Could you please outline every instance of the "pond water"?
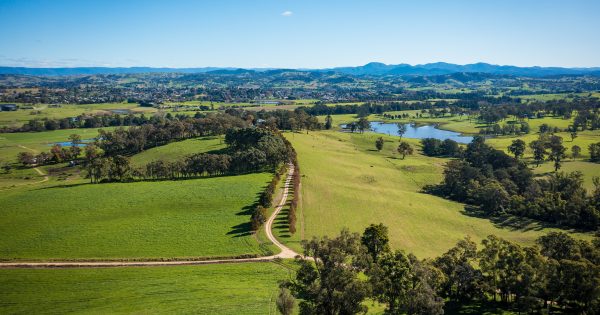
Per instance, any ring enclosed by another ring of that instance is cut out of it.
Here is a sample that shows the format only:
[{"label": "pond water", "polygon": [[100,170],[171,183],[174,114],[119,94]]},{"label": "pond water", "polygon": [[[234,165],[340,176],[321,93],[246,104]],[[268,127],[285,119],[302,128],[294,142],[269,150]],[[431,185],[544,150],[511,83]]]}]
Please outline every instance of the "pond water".
[{"label": "pond water", "polygon": [[[70,141],[66,141],[64,142],[59,142],[48,144],[50,146],[57,144],[63,147],[69,147],[75,145]],[[77,145],[79,147],[83,147],[87,145],[87,143],[89,143],[95,141],[95,139],[82,139],[80,144],[79,142]]]},{"label": "pond water", "polygon": [[[439,129],[433,125],[428,125],[418,126],[410,124],[405,124],[406,131],[402,137],[420,139],[429,138],[433,138],[441,140],[451,139],[459,143],[470,143],[474,137],[470,136],[464,136],[459,133],[451,131]],[[398,125],[394,123],[371,122],[371,128],[373,132],[390,135],[398,135]]]}]

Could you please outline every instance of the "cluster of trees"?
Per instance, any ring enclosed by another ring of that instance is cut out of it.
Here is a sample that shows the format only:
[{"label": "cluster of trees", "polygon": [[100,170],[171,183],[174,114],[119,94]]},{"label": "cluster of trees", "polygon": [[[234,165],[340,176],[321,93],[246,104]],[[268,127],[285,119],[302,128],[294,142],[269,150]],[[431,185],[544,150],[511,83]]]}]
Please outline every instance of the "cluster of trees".
[{"label": "cluster of trees", "polygon": [[[600,225],[600,181],[595,181],[599,184],[592,193],[588,194],[583,185],[583,178],[581,173],[576,172],[568,174],[557,173],[541,179],[534,179],[532,171],[523,162],[487,145],[482,137],[475,137],[459,159],[450,161],[444,171],[444,179],[440,185],[426,187],[425,190],[445,197],[454,200],[478,206],[483,213],[490,216],[499,216],[507,213],[541,220],[564,226],[574,227],[594,230]],[[558,154],[561,150],[555,150],[554,155]]]},{"label": "cluster of trees", "polygon": [[597,110],[599,107],[597,103],[592,107],[586,107],[577,111],[577,114],[574,119],[573,126],[574,130],[593,130],[600,129],[600,112]]},{"label": "cluster of trees", "polygon": [[[466,104],[457,103],[456,105],[475,110],[479,109],[479,118],[483,123],[492,124],[505,119],[509,116],[513,116],[520,120],[535,118],[542,118],[548,115],[570,119],[574,111],[578,113],[575,119],[575,129],[587,130],[585,128],[596,128],[600,127],[600,119],[596,110],[600,105],[600,101],[596,98],[577,98],[579,99],[568,100],[564,99],[547,101],[537,101],[524,103],[514,100],[506,100],[494,103],[489,100],[476,100],[476,106],[469,106]],[[494,106],[488,106],[494,104]]]},{"label": "cluster of trees", "polygon": [[559,128],[545,123],[539,126],[539,133],[557,133],[563,131]]},{"label": "cluster of trees", "polygon": [[[37,132],[57,130],[62,129],[85,128],[96,128],[122,126],[139,126],[147,124],[158,124],[166,120],[187,120],[189,117],[185,115],[172,115],[170,112],[163,116],[157,115],[147,117],[143,113],[138,116],[131,114],[123,115],[119,114],[101,115],[87,115],[85,114],[74,117],[69,117],[57,119],[50,118],[38,119],[32,119],[20,127],[2,127],[1,132]],[[204,115],[198,112],[193,118],[199,118],[204,117]]]},{"label": "cluster of trees", "polygon": [[[545,134],[547,133],[542,133],[537,140],[530,142],[529,146],[532,150],[534,159],[538,167],[546,159],[553,162],[556,173],[560,169],[563,161],[566,157],[566,148],[562,145],[563,140],[560,136]],[[520,158],[524,153],[524,142],[518,138],[512,142],[508,149],[514,155],[516,159]],[[580,148],[577,145],[572,148],[574,157],[578,156],[580,152]]]},{"label": "cluster of trees", "polygon": [[[383,104],[378,104],[369,102],[359,105],[341,105],[329,106],[322,102],[317,102],[313,107],[300,107],[300,109],[313,116],[323,115],[355,114],[361,116],[367,116],[370,114],[382,114],[391,111],[397,111],[423,109],[423,108],[428,109],[439,105],[428,103],[430,102],[416,102],[412,103],[404,102],[387,102]],[[441,106],[446,107],[448,103],[444,102],[439,104]]]},{"label": "cluster of trees", "polygon": [[59,144],[53,145],[48,152],[40,152],[38,155],[28,151],[17,153],[17,161],[24,166],[29,167],[35,165],[44,165],[57,163],[61,163],[67,161],[72,161],[79,158],[82,150],[80,146],[82,144],[81,137],[77,134],[73,134],[69,136],[69,140],[72,146],[64,147]]},{"label": "cluster of trees", "polygon": [[315,260],[299,259],[300,267],[294,280],[283,283],[278,304],[282,314],[290,314],[294,304],[293,296],[299,299],[300,314],[349,314],[366,313],[367,307],[364,302],[368,297],[386,305],[386,314],[444,314],[445,302],[450,301],[454,304],[487,303],[501,301],[504,308],[529,313],[559,308],[568,313],[597,314],[600,307],[600,239],[596,238],[593,242],[576,240],[564,233],[553,232],[539,238],[535,247],[524,247],[492,235],[482,240],[480,248],[468,237],[458,242],[455,246],[439,257],[421,260],[400,250],[390,250],[388,230],[383,224],[371,225],[361,235],[344,230],[335,238],[322,237],[303,242],[304,254]]},{"label": "cluster of trees", "polygon": [[[319,122],[316,116],[308,114],[304,109],[295,109],[294,111],[288,110],[282,110],[268,111],[262,110],[256,113],[256,119],[261,119],[262,122],[255,121],[256,125],[263,124],[272,129],[296,131],[306,130],[306,131],[323,129],[323,124]],[[242,116],[245,111],[241,110],[237,110]],[[229,110],[226,112],[231,112],[235,110]]]},{"label": "cluster of trees", "polygon": [[[167,161],[161,160],[152,161],[141,167],[136,167],[132,166],[127,156],[119,155],[98,157],[85,162],[85,167],[87,171],[87,177],[92,183],[141,180],[175,180],[187,178],[193,178],[209,176],[216,176],[230,174],[235,174],[246,172],[245,161],[243,156],[239,155],[233,157],[228,154],[218,154],[200,153],[190,155],[180,160]],[[114,172],[115,168],[120,171]]]},{"label": "cluster of trees", "polygon": [[[300,107],[309,114],[317,116],[319,115],[356,114],[361,117],[373,114],[382,114],[393,111],[419,110],[422,112],[416,115],[422,117],[427,114],[430,117],[442,117],[448,114],[452,116],[465,114],[470,112],[490,105],[499,106],[502,104],[503,108],[501,115],[494,122],[506,118],[509,113],[516,111],[521,104],[519,99],[515,99],[507,96],[497,97],[491,97],[478,93],[458,93],[454,94],[442,93],[437,93],[429,91],[420,91],[402,94],[412,102],[410,102],[381,99],[381,102],[377,102],[369,101],[363,104],[352,104],[328,106],[323,102],[317,102],[313,107]],[[429,99],[457,99],[452,104],[444,100],[432,101],[425,101]],[[504,107],[513,109],[513,111],[504,110]]]},{"label": "cluster of trees", "polygon": [[591,162],[600,163],[600,142],[596,143],[594,143],[589,145],[590,160]]},{"label": "cluster of trees", "polygon": [[[128,157],[118,154],[106,154],[102,156],[96,153],[94,158],[87,156],[88,148],[94,148],[88,145],[86,149],[86,166],[90,180],[94,183],[106,181],[128,181],[138,179],[174,179],[231,174],[238,174],[266,170],[273,170],[279,165],[289,160],[290,156],[289,144],[279,132],[260,128],[244,128],[240,129],[230,129],[225,136],[225,141],[228,145],[227,150],[220,154],[202,153],[190,155],[181,160],[169,161],[160,160],[151,162],[140,168],[131,167]],[[111,170],[116,168],[120,170],[117,177]]]},{"label": "cluster of trees", "polygon": [[[248,122],[240,118],[225,114],[211,114],[203,118],[169,119],[150,120],[139,126],[123,127],[110,131],[100,129],[98,138],[92,142],[88,142],[86,147],[91,147],[90,153],[98,148],[102,150],[104,156],[110,157],[119,155],[126,156],[134,154],[153,147],[164,145],[170,142],[182,140],[200,136],[217,135],[223,134],[228,130],[234,128],[245,128],[249,126]],[[45,152],[35,155],[29,152],[22,152],[18,154],[18,161],[26,166],[59,163],[80,159],[82,141],[80,135],[74,134],[69,137],[71,144],[68,148],[57,144],[52,146],[49,152]],[[94,156],[100,153],[94,152]]]},{"label": "cluster of trees", "polygon": [[411,117],[408,113],[396,114],[391,114],[385,113],[382,115],[384,118],[391,119],[407,119]]},{"label": "cluster of trees", "polygon": [[103,130],[99,130],[98,145],[108,156],[118,155],[131,155],[153,147],[164,145],[172,141],[177,141],[202,136],[220,135],[231,129],[238,128],[247,128],[250,124],[241,118],[226,114],[211,114],[202,118],[187,118],[184,120],[164,120],[156,123],[152,123],[126,128],[118,128],[112,131]]},{"label": "cluster of trees", "polygon": [[358,121],[347,124],[345,128],[350,130],[353,134],[355,131],[359,131],[360,133],[364,133],[365,130],[369,130],[371,125],[370,124],[369,120],[365,117],[361,117]]},{"label": "cluster of trees", "polygon": [[421,140],[422,150],[423,154],[430,156],[439,156],[456,157],[462,155],[462,149],[459,144],[455,141],[450,139],[442,140],[444,141],[434,138],[425,138]]},{"label": "cluster of trees", "polygon": [[490,127],[482,128],[478,133],[485,135],[515,135],[528,134],[530,131],[530,125],[526,122],[522,121],[517,124],[513,123],[508,123],[502,126],[495,124]]}]

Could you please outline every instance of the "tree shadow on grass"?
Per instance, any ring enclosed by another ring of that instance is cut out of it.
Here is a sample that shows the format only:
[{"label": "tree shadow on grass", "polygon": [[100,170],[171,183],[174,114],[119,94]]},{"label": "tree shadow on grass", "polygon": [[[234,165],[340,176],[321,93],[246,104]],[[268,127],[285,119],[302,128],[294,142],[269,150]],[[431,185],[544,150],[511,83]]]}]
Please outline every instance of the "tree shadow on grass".
[{"label": "tree shadow on grass", "polygon": [[243,207],[241,211],[236,213],[236,215],[241,216],[251,216],[253,212],[253,211],[256,207],[256,204],[251,204],[253,205],[250,205]]},{"label": "tree shadow on grass", "polygon": [[289,226],[288,222],[287,217],[289,213],[289,202],[286,203],[287,206],[281,210],[278,216],[275,220],[274,223],[273,228],[277,230],[278,234],[279,237],[284,238],[290,238],[292,234],[289,234]]},{"label": "tree shadow on grass", "polygon": [[505,214],[501,215],[496,215],[494,216],[486,213],[477,206],[469,205],[465,205],[463,210],[460,212],[463,214],[472,217],[487,219],[494,224],[495,227],[508,229],[512,231],[537,231],[541,230],[547,226],[538,221],[532,219]]},{"label": "tree shadow on grass", "polygon": [[233,237],[242,237],[251,235],[251,224],[250,222],[246,222],[231,227],[231,231],[226,233],[228,234],[226,235],[233,235]]},{"label": "tree shadow on grass", "polygon": [[587,232],[584,230],[570,228],[568,229],[563,226],[559,226],[551,223],[540,221],[535,219],[507,214],[495,215],[487,214],[478,207],[471,205],[465,205],[464,209],[460,212],[463,214],[472,217],[487,219],[494,224],[495,227],[503,229],[507,229],[513,231],[527,232],[528,231],[540,231],[547,228],[559,228],[571,232]]},{"label": "tree shadow on grass", "polygon": [[48,190],[52,189],[71,188],[81,186],[94,185],[96,185],[92,183],[87,182],[85,183],[78,183],[68,184],[52,185],[54,186],[40,187],[32,190]]},{"label": "tree shadow on grass", "polygon": [[511,309],[508,306],[508,305],[497,302],[487,301],[474,301],[466,303],[462,303],[451,301],[445,302],[444,310],[444,314],[452,315],[457,314],[483,314],[487,315],[496,314],[504,314]]}]

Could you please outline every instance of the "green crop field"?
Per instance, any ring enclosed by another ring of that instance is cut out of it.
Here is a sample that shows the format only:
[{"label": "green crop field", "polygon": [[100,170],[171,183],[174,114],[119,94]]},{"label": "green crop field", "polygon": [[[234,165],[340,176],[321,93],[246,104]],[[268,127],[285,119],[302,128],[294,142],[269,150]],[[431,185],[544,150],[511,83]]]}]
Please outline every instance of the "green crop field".
[{"label": "green crop field", "polygon": [[[444,163],[448,160],[415,155],[402,160],[394,150],[398,143],[397,137],[388,137],[382,152],[375,151],[374,142],[379,135],[371,133],[351,134],[334,131],[305,134],[295,133],[286,135],[297,150],[302,174],[302,198],[301,205],[303,216],[298,220],[304,229],[297,232],[307,238],[324,235],[335,235],[341,228],[346,227],[353,231],[362,232],[368,224],[384,222],[390,229],[391,244],[395,248],[404,249],[421,257],[430,257],[438,255],[454,245],[456,241],[469,234],[476,242],[490,234],[531,246],[536,238],[550,230],[533,221],[521,218],[507,217],[497,220],[476,217],[465,213],[464,205],[419,192],[424,185],[440,182]],[[407,139],[413,146],[418,147],[418,140]],[[575,234],[581,237],[591,237],[586,234]],[[295,242],[290,245],[298,249]]]},{"label": "green crop field", "polygon": [[249,263],[244,264],[222,264],[198,266],[79,269],[34,269],[0,270],[0,285],[3,289],[0,293],[0,314],[34,314],[49,313],[56,314],[75,313],[98,314],[194,313],[199,314],[276,314],[275,301],[277,294],[277,281],[290,278],[289,269],[273,263]]},{"label": "green crop field", "polygon": [[47,186],[31,185],[3,191],[0,195],[0,217],[0,259],[115,259],[229,256],[263,253],[258,243],[249,232],[249,214],[246,208],[256,201],[258,193],[270,179],[271,175],[262,173],[247,175],[174,181],[97,184],[82,183],[64,186]]}]

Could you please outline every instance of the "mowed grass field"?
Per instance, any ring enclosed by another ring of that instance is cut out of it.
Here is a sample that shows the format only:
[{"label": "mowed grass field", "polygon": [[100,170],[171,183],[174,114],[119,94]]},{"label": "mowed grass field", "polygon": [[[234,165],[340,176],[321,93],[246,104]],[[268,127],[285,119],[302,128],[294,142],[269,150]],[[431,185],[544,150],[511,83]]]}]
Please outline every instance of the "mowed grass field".
[{"label": "mowed grass field", "polygon": [[61,186],[30,185],[3,191],[0,196],[0,260],[102,259],[169,258],[233,256],[247,254],[262,254],[261,246],[250,232],[248,207],[255,202],[259,193],[271,178],[271,174],[262,173],[246,175],[173,181],[98,184],[77,184]]},{"label": "mowed grass field", "polygon": [[5,314],[64,314],[68,313],[87,314],[185,314],[276,314],[275,302],[278,290],[277,284],[279,280],[289,279],[290,273],[288,269],[274,263],[248,263],[244,264],[221,264],[197,266],[76,269],[0,269],[0,313]]},{"label": "mowed grass field", "polygon": [[[377,152],[374,145],[375,139],[381,135],[371,133],[351,134],[334,131],[285,134],[297,150],[302,174],[301,208],[303,216],[297,219],[304,228],[298,232],[306,238],[325,235],[335,235],[344,227],[360,233],[371,223],[383,223],[389,227],[392,248],[408,250],[421,258],[437,256],[449,249],[460,239],[468,235],[478,242],[488,235],[493,234],[526,245],[532,245],[536,238],[551,230],[531,221],[524,219],[509,217],[494,221],[469,215],[464,211],[464,205],[419,192],[424,185],[441,182],[443,166],[448,160],[418,155],[408,156],[403,161],[395,151],[398,144],[398,137],[387,137],[383,152]],[[404,139],[417,148],[418,140]],[[588,238],[592,235],[575,233],[579,237]],[[290,242],[292,247],[299,249],[296,242]]]}]

